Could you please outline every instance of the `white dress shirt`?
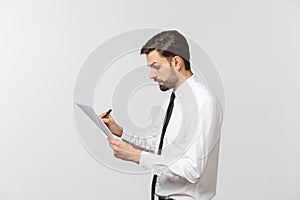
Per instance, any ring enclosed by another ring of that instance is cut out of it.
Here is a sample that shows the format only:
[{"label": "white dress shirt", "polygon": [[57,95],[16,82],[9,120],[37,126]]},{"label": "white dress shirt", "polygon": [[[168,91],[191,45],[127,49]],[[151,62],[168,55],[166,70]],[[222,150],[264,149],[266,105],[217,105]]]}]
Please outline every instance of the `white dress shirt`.
[{"label": "white dress shirt", "polygon": [[153,127],[145,132],[142,135],[124,130],[122,135],[122,139],[143,150],[140,159],[140,166],[151,171],[158,176],[156,187],[156,194],[162,197],[172,198],[178,200],[187,200],[191,199],[202,200],[212,199],[216,192],[218,162],[220,135],[222,127],[222,121],[223,117],[221,104],[193,75],[189,78],[174,91],[176,97],[174,101],[174,108],[166,131],[161,155],[157,154],[162,129],[169,98],[165,102],[161,111]]}]

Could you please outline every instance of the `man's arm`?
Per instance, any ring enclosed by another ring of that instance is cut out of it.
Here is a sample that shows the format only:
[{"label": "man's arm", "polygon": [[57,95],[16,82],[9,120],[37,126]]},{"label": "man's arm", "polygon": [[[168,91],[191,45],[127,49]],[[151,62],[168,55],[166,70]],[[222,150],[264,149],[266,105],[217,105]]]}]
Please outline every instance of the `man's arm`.
[{"label": "man's arm", "polygon": [[111,115],[106,116],[104,119],[104,115],[107,113],[103,113],[99,115],[100,119],[103,121],[113,134],[117,136],[122,138],[123,141],[135,148],[138,149],[148,152],[155,152],[157,148],[156,147],[156,143],[158,142],[159,138],[160,132],[162,128],[161,122],[164,121],[160,118],[162,118],[161,114],[158,116],[150,128],[142,130],[143,132],[138,133],[140,132],[129,131],[129,132],[122,127],[118,124],[116,122]]}]

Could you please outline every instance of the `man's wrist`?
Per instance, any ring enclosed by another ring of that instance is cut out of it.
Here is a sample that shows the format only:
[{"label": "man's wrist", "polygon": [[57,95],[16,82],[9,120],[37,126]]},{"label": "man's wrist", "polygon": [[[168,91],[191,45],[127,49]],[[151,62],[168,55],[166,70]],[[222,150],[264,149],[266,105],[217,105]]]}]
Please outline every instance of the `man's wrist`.
[{"label": "man's wrist", "polygon": [[132,161],[138,164],[139,164],[140,160],[141,152],[143,152],[139,149],[135,149],[135,150],[132,155]]}]

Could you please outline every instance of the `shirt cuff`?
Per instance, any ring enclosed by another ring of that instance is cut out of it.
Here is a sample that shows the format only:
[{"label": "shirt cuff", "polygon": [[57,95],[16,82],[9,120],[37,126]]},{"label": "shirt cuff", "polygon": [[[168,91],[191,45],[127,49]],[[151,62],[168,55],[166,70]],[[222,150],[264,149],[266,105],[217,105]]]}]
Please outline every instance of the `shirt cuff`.
[{"label": "shirt cuff", "polygon": [[164,160],[163,156],[152,153],[146,152],[147,151],[142,151],[140,156],[140,160],[139,164],[142,168],[155,174],[159,176],[162,174],[169,173],[170,171]]},{"label": "shirt cuff", "polygon": [[121,136],[121,139],[125,141],[131,141],[132,137],[133,136],[129,135],[125,129],[123,129],[123,132]]},{"label": "shirt cuff", "polygon": [[142,151],[140,156],[140,160],[139,164],[143,169],[148,170],[152,170],[151,167],[151,157],[149,152],[143,151]]}]

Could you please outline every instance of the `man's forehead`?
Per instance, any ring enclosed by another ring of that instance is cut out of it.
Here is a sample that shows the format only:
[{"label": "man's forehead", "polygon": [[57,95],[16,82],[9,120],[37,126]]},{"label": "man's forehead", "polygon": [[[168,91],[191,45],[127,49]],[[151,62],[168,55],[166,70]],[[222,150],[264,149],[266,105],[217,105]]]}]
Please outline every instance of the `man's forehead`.
[{"label": "man's forehead", "polygon": [[162,56],[155,50],[156,51],[152,51],[146,56],[147,60],[147,65],[150,66],[151,66],[157,63],[161,63],[166,59]]}]

